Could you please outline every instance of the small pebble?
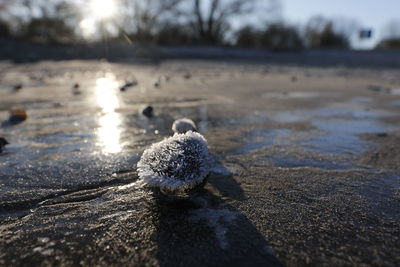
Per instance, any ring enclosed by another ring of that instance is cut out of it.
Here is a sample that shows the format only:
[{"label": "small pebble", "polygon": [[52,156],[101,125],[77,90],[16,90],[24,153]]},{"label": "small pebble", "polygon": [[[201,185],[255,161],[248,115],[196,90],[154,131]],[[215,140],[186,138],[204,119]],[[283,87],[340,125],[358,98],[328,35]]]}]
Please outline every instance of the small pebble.
[{"label": "small pebble", "polygon": [[186,73],[183,77],[186,79],[189,79],[193,76],[189,73]]},{"label": "small pebble", "polygon": [[137,86],[138,84],[138,82],[137,81],[134,81],[130,82],[126,82],[120,89],[120,91],[126,91],[126,89],[128,89],[130,87]]},{"label": "small pebble", "polygon": [[82,93],[79,88],[80,88],[80,87],[79,83],[75,83],[73,86],[73,94],[76,95],[80,95]]},{"label": "small pebble", "polygon": [[14,110],[10,110],[9,113],[9,122],[13,124],[19,123],[27,119],[27,114],[25,110],[20,109],[16,109]]},{"label": "small pebble", "polygon": [[390,88],[374,85],[368,85],[368,89],[375,92],[379,92],[388,93],[388,94],[391,93],[392,89]]},{"label": "small pebble", "polygon": [[154,116],[153,111],[153,107],[149,105],[150,106],[146,106],[142,111],[142,114],[147,117],[150,118]]},{"label": "small pebble", "polygon": [[197,131],[197,128],[194,122],[190,119],[186,118],[182,118],[182,119],[175,120],[172,126],[172,129],[174,133],[185,133],[189,131]]},{"label": "small pebble", "polygon": [[388,135],[388,133],[384,132],[380,133],[377,133],[376,136],[379,137],[387,137]]},{"label": "small pebble", "polygon": [[16,84],[13,88],[14,91],[19,91],[23,88],[22,84]]}]

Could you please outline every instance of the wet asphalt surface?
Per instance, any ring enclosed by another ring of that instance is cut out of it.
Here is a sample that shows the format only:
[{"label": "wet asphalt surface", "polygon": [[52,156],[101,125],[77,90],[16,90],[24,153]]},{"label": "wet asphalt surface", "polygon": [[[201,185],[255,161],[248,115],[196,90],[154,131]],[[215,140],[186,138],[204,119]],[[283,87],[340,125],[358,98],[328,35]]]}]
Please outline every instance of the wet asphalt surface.
[{"label": "wet asphalt surface", "polygon": [[[396,266],[400,265],[400,138],[399,134],[400,110],[400,71],[393,69],[309,68],[198,61],[171,61],[160,64],[118,64],[96,61],[67,61],[15,65],[7,62],[0,63],[0,134],[10,142],[0,155],[0,266],[56,265],[215,266],[301,266],[305,265],[346,266],[363,265]],[[174,119],[189,117],[195,121],[200,132],[207,138],[214,162],[207,185],[193,201],[165,204],[139,185],[135,164],[146,147],[172,134],[171,127]],[[9,122],[9,109],[24,109],[27,113],[27,120]],[[149,104],[154,108],[154,117],[148,118],[139,112]]]}]

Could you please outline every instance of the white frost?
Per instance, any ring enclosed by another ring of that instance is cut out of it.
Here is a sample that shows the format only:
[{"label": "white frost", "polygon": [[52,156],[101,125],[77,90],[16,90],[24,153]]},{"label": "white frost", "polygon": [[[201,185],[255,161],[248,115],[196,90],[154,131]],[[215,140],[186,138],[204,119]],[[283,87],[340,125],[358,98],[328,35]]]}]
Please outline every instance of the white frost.
[{"label": "white frost", "polygon": [[189,131],[196,131],[197,129],[195,123],[190,119],[186,118],[182,118],[182,119],[175,120],[172,126],[172,129],[174,133],[185,133]]},{"label": "white frost", "polygon": [[162,189],[174,190],[179,189],[190,189],[201,183],[209,173],[210,157],[207,142],[201,134],[190,131],[184,134],[177,134],[162,141],[154,144],[149,148],[145,150],[140,160],[137,165],[138,173],[139,177],[148,185],[152,187],[158,187]]}]

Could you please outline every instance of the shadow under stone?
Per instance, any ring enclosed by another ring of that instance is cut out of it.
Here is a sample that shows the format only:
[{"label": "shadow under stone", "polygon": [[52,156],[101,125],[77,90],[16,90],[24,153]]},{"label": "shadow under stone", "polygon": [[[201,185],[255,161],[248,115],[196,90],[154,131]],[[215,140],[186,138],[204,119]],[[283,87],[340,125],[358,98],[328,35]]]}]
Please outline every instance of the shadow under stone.
[{"label": "shadow under stone", "polygon": [[272,254],[272,249],[264,238],[247,218],[237,210],[204,188],[199,196],[191,200],[185,206],[180,202],[176,204],[172,203],[155,202],[154,211],[157,215],[156,230],[155,236],[158,247],[157,256],[160,266],[282,266]]},{"label": "shadow under stone", "polygon": [[219,161],[215,160],[215,167],[212,169],[208,178],[208,182],[223,196],[236,200],[244,200],[245,198],[244,192],[240,185],[234,178],[232,172]]}]

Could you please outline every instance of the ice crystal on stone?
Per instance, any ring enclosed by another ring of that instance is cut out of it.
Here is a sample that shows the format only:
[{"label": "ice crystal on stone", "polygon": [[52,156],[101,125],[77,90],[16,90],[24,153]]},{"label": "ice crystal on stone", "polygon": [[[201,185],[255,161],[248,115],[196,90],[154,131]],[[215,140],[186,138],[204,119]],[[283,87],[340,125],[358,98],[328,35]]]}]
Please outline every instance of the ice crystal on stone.
[{"label": "ice crystal on stone", "polygon": [[203,182],[209,172],[210,164],[210,157],[207,142],[201,134],[190,131],[184,134],[177,134],[162,141],[154,144],[144,152],[140,160],[137,165],[139,177],[149,186],[158,188],[171,190],[182,189],[190,189]]}]

